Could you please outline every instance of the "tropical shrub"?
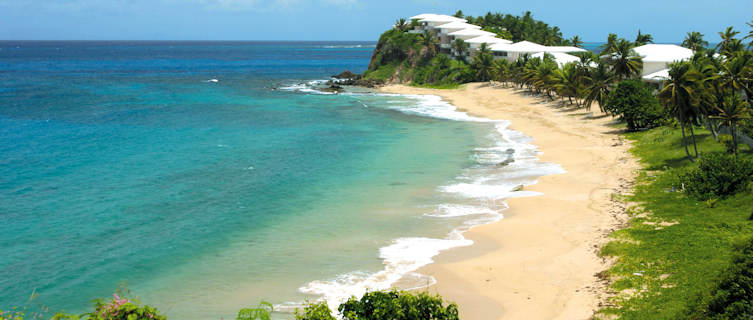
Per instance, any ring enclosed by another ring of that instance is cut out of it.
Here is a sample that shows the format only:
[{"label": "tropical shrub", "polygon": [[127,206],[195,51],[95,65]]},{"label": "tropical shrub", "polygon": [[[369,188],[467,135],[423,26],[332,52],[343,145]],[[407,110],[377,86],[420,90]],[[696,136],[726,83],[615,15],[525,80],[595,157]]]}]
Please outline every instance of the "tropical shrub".
[{"label": "tropical shrub", "polygon": [[708,153],[702,155],[697,167],[692,168],[679,175],[679,187],[683,188],[688,195],[700,200],[706,200],[714,198],[722,198],[745,191],[749,182],[753,179],[753,161],[741,158],[739,159],[731,155],[723,153]]},{"label": "tropical shrub", "polygon": [[303,313],[296,309],[295,316],[295,320],[336,320],[336,318],[331,315],[331,311],[328,306],[327,302],[321,302],[319,303],[311,303],[305,306]]},{"label": "tropical shrub", "polygon": [[613,115],[619,115],[627,124],[628,131],[635,131],[639,129],[650,128],[661,125],[664,114],[663,109],[649,86],[638,80],[626,80],[619,83],[615,89],[608,96],[604,109]]},{"label": "tropical shrub", "polygon": [[731,135],[721,134],[718,138],[719,142],[724,145],[727,153],[730,154],[734,154],[735,152],[735,148],[733,139]]},{"label": "tropical shrub", "polygon": [[110,300],[100,299],[95,301],[94,310],[93,312],[87,314],[84,319],[97,320],[166,320],[165,316],[160,315],[157,309],[150,306],[142,306],[138,304],[138,301],[133,300],[113,294],[113,298],[109,299]]},{"label": "tropical shrub", "polygon": [[711,296],[707,301],[698,303],[701,306],[691,314],[690,319],[713,319],[717,320],[738,319],[750,319],[753,315],[753,241],[749,241],[746,245],[742,247],[733,259],[731,267],[722,275],[721,280],[718,285],[712,292]]},{"label": "tropical shrub", "polygon": [[367,292],[360,300],[353,297],[346,302],[340,305],[338,309],[345,320],[380,320],[384,319],[397,320],[411,320],[415,319],[430,320],[458,320],[458,312],[457,305],[453,303],[443,306],[443,300],[439,295],[435,296],[424,293],[413,294],[408,292],[394,290],[387,292]]},{"label": "tropical shrub", "polygon": [[237,320],[271,320],[271,314],[273,311],[273,305],[267,302],[262,301],[257,308],[245,308],[240,310],[236,319]]}]

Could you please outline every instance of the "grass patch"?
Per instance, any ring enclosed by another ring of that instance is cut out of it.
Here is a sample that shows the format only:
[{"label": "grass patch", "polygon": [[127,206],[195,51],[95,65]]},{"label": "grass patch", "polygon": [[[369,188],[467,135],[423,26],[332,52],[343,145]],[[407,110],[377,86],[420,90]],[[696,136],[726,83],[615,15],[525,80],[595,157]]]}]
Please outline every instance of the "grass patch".
[{"label": "grass patch", "polygon": [[400,62],[393,62],[388,64],[379,66],[376,70],[365,72],[365,78],[370,79],[387,80],[391,78],[398,66],[399,66]]},{"label": "grass patch", "polygon": [[[613,240],[601,249],[601,255],[617,257],[617,262],[607,273],[612,281],[611,289],[617,293],[597,314],[597,318],[610,318],[616,315],[621,319],[681,319],[686,317],[693,303],[707,298],[719,282],[721,274],[729,266],[737,244],[753,238],[753,223],[747,220],[751,209],[751,193],[743,193],[718,201],[712,207],[702,201],[698,201],[673,188],[679,173],[694,165],[686,157],[679,128],[660,127],[651,130],[625,134],[626,138],[634,141],[634,147],[631,151],[639,158],[643,167],[638,176],[634,194],[624,200],[636,203],[640,206],[628,211],[633,216],[627,228],[616,231],[611,236]],[[699,152],[724,151],[724,146],[716,142],[708,131],[696,128]],[[752,153],[748,150],[740,155],[750,158]]]}]

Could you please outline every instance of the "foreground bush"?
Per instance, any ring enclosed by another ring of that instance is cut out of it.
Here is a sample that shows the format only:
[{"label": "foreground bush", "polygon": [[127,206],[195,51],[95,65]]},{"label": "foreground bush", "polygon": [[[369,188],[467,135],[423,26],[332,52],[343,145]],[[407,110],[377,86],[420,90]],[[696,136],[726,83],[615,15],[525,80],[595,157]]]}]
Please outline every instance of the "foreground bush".
[{"label": "foreground bush", "polygon": [[295,318],[297,320],[336,320],[336,318],[331,315],[331,311],[325,301],[320,303],[315,303],[309,304],[304,308],[303,313],[296,309]]},{"label": "foreground bush", "polygon": [[[158,310],[150,306],[140,305],[138,301],[119,296],[118,294],[114,294],[112,298],[108,300],[102,299],[95,300],[93,311],[79,315],[72,314],[58,313],[51,317],[52,320],[166,320],[165,316],[159,314]],[[44,319],[43,315],[35,313],[26,314],[26,308],[19,309],[15,309],[11,312],[0,310],[0,320],[20,320],[32,318],[35,319]]]},{"label": "foreground bush", "polygon": [[[413,294],[408,292],[395,290],[387,292],[368,292],[360,299],[353,297],[338,307],[339,312],[345,320],[458,320],[457,304],[451,303],[444,307],[442,298],[438,295],[434,296],[424,293]],[[336,318],[332,316],[326,302],[308,304],[302,312],[296,311],[296,320],[335,320]]]},{"label": "foreground bush", "polygon": [[738,319],[749,319],[753,318],[753,241],[749,241],[737,254],[733,260],[732,266],[725,272],[719,284],[714,290],[710,299],[706,302],[701,304],[701,309],[694,312],[689,318],[692,319],[713,319],[717,320]]},{"label": "foreground bush", "polygon": [[435,296],[424,293],[413,294],[408,292],[394,290],[389,292],[367,292],[360,300],[352,298],[340,305],[338,309],[345,319],[350,320],[379,320],[383,319],[398,320],[411,320],[415,319],[430,320],[458,320],[458,310],[456,304],[451,303],[444,307],[442,298],[437,295]]},{"label": "foreground bush", "polygon": [[707,200],[717,198],[724,198],[746,190],[747,186],[753,175],[753,162],[745,159],[739,159],[731,155],[722,153],[710,153],[702,155],[697,167],[690,169],[679,176],[679,187],[684,187],[686,193],[691,196],[699,200]]}]

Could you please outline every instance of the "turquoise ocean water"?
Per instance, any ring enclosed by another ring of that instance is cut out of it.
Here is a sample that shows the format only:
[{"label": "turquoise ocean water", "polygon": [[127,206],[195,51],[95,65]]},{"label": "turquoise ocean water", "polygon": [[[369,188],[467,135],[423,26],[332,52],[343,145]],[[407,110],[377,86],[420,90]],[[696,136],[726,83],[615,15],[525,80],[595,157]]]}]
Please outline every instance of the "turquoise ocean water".
[{"label": "turquoise ocean water", "polygon": [[[93,298],[109,296],[123,281],[140,300],[157,307],[173,319],[231,319],[239,309],[267,300],[288,311],[305,300],[327,299],[331,305],[369,289],[421,287],[435,280],[414,272],[442,250],[472,244],[461,236],[470,226],[500,220],[505,198],[531,194],[511,191],[516,185],[533,183],[538,175],[562,171],[556,165],[537,162],[535,148],[523,134],[507,130],[505,121],[493,122],[459,113],[436,97],[387,95],[361,91],[334,95],[315,90],[316,84],[341,70],[364,71],[373,49],[374,43],[190,42],[0,42],[0,308],[25,304],[32,290],[39,294],[32,307],[82,312]],[[516,161],[501,167],[500,162],[511,157]]]}]

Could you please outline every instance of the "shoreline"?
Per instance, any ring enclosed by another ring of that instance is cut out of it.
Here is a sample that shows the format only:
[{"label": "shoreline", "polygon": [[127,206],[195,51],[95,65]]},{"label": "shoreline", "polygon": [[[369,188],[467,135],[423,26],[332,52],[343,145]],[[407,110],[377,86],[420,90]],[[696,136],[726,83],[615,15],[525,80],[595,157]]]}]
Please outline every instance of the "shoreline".
[{"label": "shoreline", "polygon": [[[526,187],[528,191],[541,192],[539,196],[508,199],[509,208],[503,212],[505,218],[498,222],[477,226],[463,234],[465,238],[474,241],[474,246],[449,249],[435,258],[435,262],[418,270],[422,274],[433,276],[438,282],[427,289],[459,304],[461,319],[589,319],[608,293],[596,274],[608,268],[609,262],[597,257],[597,251],[606,240],[609,233],[627,220],[620,204],[612,201],[612,194],[626,192],[632,183],[638,163],[628,151],[629,145],[618,136],[619,131],[607,125],[613,120],[598,111],[573,110],[570,106],[561,107],[558,101],[550,102],[517,89],[492,87],[485,83],[471,83],[456,89],[429,89],[390,84],[377,90],[382,93],[436,95],[470,115],[510,121],[509,129],[520,131],[532,138],[541,162],[552,162],[562,166],[566,173],[540,177],[537,184]],[[587,119],[589,111],[594,117]]]}]

